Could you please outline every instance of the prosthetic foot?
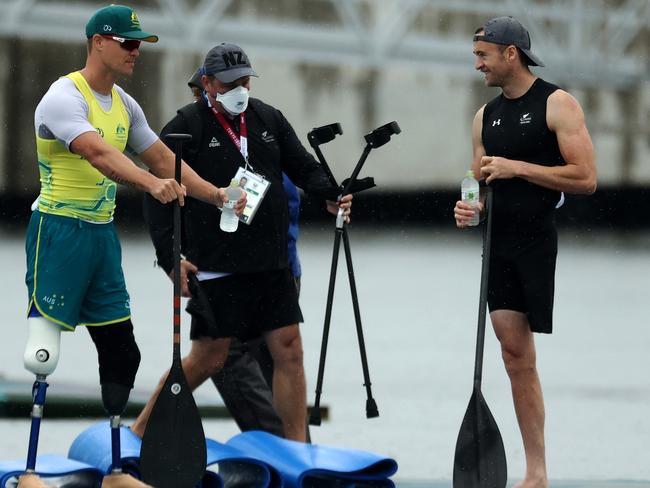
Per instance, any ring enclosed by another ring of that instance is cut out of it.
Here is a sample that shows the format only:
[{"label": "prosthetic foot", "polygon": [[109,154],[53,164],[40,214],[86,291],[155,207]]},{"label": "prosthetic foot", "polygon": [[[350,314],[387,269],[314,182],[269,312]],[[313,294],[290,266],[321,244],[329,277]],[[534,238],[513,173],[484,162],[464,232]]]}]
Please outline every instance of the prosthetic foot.
[{"label": "prosthetic foot", "polygon": [[127,474],[122,473],[116,474],[111,473],[110,475],[104,477],[102,483],[102,488],[152,488],[151,486],[142,482]]},{"label": "prosthetic foot", "polygon": [[111,488],[146,487],[147,485],[122,472],[120,432],[121,415],[126,407],[130,391],[126,386],[115,383],[107,383],[102,385],[102,398],[105,409],[110,416],[112,460],[112,469],[110,474],[104,477],[102,484],[102,488]]},{"label": "prosthetic foot", "polygon": [[25,474],[20,476],[17,488],[52,488],[52,486],[45,483],[43,481],[38,475],[34,474]]}]

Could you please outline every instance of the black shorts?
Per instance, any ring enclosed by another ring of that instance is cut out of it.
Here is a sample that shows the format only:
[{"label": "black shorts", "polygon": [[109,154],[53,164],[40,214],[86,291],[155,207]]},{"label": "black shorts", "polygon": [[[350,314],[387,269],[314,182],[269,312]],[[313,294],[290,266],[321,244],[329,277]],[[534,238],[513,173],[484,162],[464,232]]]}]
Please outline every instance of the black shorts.
[{"label": "black shorts", "polygon": [[554,284],[557,250],[557,233],[554,228],[543,232],[522,236],[507,234],[494,234],[491,243],[492,247],[488,286],[488,304],[490,312],[497,310],[511,310],[526,313],[532,332],[551,333],[554,297]]},{"label": "black shorts", "polygon": [[295,281],[288,269],[255,273],[233,274],[225,277],[190,283],[193,297],[188,303],[187,311],[192,315],[190,338],[194,340],[203,337],[217,338],[236,337],[242,340],[247,340],[258,337],[265,332],[301,322],[303,318],[298,302],[298,293]]}]

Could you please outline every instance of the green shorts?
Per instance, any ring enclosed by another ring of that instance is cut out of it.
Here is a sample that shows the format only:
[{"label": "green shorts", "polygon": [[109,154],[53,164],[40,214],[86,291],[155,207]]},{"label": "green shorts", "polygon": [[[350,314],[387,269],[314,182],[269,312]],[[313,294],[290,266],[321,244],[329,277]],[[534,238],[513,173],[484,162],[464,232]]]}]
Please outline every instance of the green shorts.
[{"label": "green shorts", "polygon": [[77,325],[96,326],[120,322],[130,318],[130,300],[125,284],[121,263],[121,247],[112,223],[96,224],[69,217],[47,214],[35,211],[31,217],[27,232],[26,243],[27,265],[26,281],[29,295],[29,311],[34,306],[42,316],[72,331]]}]

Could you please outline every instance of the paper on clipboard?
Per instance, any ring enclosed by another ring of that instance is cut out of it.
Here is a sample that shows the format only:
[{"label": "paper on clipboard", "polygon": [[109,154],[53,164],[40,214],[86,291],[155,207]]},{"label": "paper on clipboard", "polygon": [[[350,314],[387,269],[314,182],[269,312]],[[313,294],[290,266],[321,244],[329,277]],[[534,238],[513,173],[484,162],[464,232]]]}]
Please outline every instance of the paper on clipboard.
[{"label": "paper on clipboard", "polygon": [[270,182],[261,176],[240,166],[234,178],[239,181],[239,185],[247,194],[246,206],[239,220],[244,223],[250,225],[268,189]]}]

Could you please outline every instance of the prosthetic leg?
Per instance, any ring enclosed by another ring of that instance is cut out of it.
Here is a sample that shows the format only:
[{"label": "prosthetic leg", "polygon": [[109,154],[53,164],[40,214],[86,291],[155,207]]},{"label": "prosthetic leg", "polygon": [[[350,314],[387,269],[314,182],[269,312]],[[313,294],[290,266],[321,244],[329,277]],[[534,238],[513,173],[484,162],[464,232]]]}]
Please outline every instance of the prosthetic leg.
[{"label": "prosthetic leg", "polygon": [[[18,488],[46,488],[50,487],[36,474],[36,463],[40,426],[43,415],[47,385],[46,377],[55,371],[59,359],[61,327],[42,317],[29,317],[29,326],[28,339],[24,354],[24,364],[26,369],[36,375],[36,380],[33,387],[33,406],[31,416],[31,428],[25,474],[19,478]],[[110,475],[104,477],[102,487],[117,488],[139,488],[149,486],[122,472],[119,429],[122,415],[128,400],[130,389],[126,386],[115,383],[107,383],[102,386],[102,399],[105,408],[110,417],[112,440],[112,470]]]},{"label": "prosthetic leg", "polygon": [[130,389],[125,386],[115,383],[108,383],[102,386],[102,398],[105,409],[110,416],[112,458],[112,466],[111,473],[103,478],[102,484],[102,488],[132,488],[149,487],[149,486],[122,471],[120,434],[121,419],[121,415],[126,407],[128,400]]},{"label": "prosthetic leg", "polygon": [[36,488],[47,487],[35,473],[36,460],[41,421],[43,414],[47,386],[46,377],[55,370],[59,359],[61,330],[59,326],[42,317],[30,317],[29,322],[28,340],[24,353],[24,367],[37,376],[32,389],[33,405],[31,415],[31,426],[25,474],[19,478],[18,488]]},{"label": "prosthetic leg", "polygon": [[[115,329],[107,329],[103,332],[95,331],[90,333],[97,348],[100,367],[101,390],[103,406],[109,417],[111,432],[111,472],[102,479],[102,488],[136,488],[149,486],[122,471],[120,430],[121,424],[121,416],[126,408],[131,388],[127,385],[132,384],[140,362],[140,354],[131,332],[124,332],[117,341],[106,341],[107,337],[114,337],[121,331],[133,330],[129,319],[128,323],[114,324]],[[119,352],[119,359],[116,360],[116,347]],[[107,370],[114,372],[110,376],[106,374]]]}]

